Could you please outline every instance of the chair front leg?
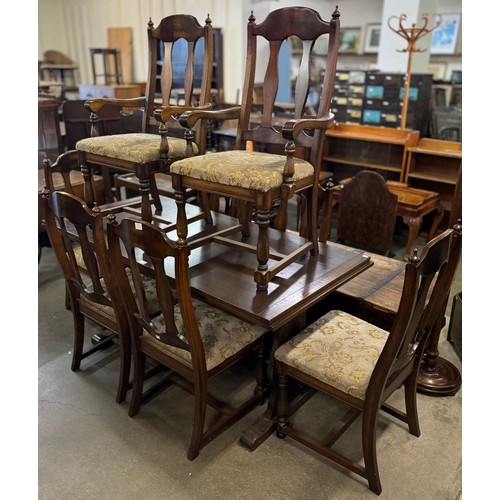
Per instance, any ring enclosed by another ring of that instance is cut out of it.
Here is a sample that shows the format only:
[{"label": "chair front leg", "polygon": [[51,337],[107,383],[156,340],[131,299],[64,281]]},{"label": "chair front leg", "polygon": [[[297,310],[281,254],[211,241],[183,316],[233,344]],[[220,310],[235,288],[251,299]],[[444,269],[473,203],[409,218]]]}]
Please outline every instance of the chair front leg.
[{"label": "chair front leg", "polygon": [[271,213],[270,208],[263,208],[265,209],[257,208],[257,223],[259,228],[257,246],[257,258],[258,264],[257,269],[254,275],[254,279],[257,284],[257,291],[263,291],[267,290],[270,279],[271,278],[268,272],[268,264],[270,252],[269,249],[269,240],[268,229],[270,225]]},{"label": "chair front leg", "polygon": [[176,223],[178,239],[176,243],[180,246],[185,246],[187,243],[187,219],[185,207],[186,189],[182,183],[182,177],[172,172],[172,185],[174,189],[174,197],[177,207],[177,214]]},{"label": "chair front leg", "polygon": [[93,188],[92,183],[92,175],[91,170],[87,162],[86,153],[82,151],[78,151],[78,160],[84,181],[84,199],[86,203],[89,207],[93,207],[95,201]]},{"label": "chair front leg", "polygon": [[139,180],[139,190],[141,194],[141,215],[142,219],[148,222],[152,222],[152,214],[150,201],[149,197],[150,193],[150,171],[149,167],[145,164],[136,164],[136,173]]},{"label": "chair front leg", "polygon": [[276,362],[275,366],[278,372],[278,396],[277,415],[278,417],[276,427],[276,434],[279,438],[283,438],[287,435],[284,430],[288,423],[288,378],[283,369],[280,362]]}]

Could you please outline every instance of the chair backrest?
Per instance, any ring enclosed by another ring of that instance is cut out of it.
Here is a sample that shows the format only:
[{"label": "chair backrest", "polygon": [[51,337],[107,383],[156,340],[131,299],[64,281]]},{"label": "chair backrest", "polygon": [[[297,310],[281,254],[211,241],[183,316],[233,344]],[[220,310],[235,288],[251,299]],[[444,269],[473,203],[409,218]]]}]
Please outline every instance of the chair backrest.
[{"label": "chair backrest", "polygon": [[337,223],[337,236],[340,241],[351,245],[382,254],[389,252],[393,245],[393,238],[396,219],[397,203],[397,196],[390,192],[385,180],[378,172],[368,171],[361,171],[355,175],[352,180],[344,185],[340,192],[339,209]]},{"label": "chair backrest", "polygon": [[447,302],[451,286],[461,254],[462,227],[460,221],[454,227],[448,229],[427,243],[418,257],[416,249],[413,255],[409,256],[405,271],[405,275],[400,304],[390,333],[370,381],[366,397],[374,398],[369,402],[377,406],[406,379],[413,370],[416,376],[432,329],[436,322],[440,320]]},{"label": "chair backrest", "polygon": [[[297,119],[306,117],[308,112],[307,102],[314,79],[313,49],[320,37],[327,38],[326,44],[328,48],[325,56],[325,69],[316,117],[322,117],[328,115],[330,109],[337,61],[340,28],[339,13],[336,9],[329,23],[322,20],[318,12],[306,7],[286,7],[270,12],[262,23],[256,24],[253,14],[249,17],[247,29],[247,45],[246,66],[240,115],[238,124],[236,148],[245,149],[246,141],[269,144],[283,145],[287,142],[283,137],[274,115],[278,106],[276,102],[280,77],[288,82],[291,76],[279,74],[279,64],[280,50],[284,42],[293,37],[301,48],[294,49],[294,57],[300,60],[298,75],[294,84],[294,111],[288,115],[288,119]],[[311,136],[303,131],[295,141],[295,146],[308,149],[304,153],[306,159],[316,166],[321,165],[322,145],[325,131],[317,129]],[[251,116],[254,95],[261,96],[262,114],[258,116]],[[266,67],[263,80],[255,69],[261,66]],[[261,46],[263,40],[267,45],[267,50]],[[280,154],[284,154],[284,148],[279,147]]]},{"label": "chair backrest", "polygon": [[68,64],[70,65],[74,63],[71,59],[59,51],[55,50],[46,50],[43,55],[43,62],[51,64]]},{"label": "chair backrest", "polygon": [[67,285],[68,291],[73,302],[83,295],[90,302],[110,307],[114,309],[121,308],[121,313],[116,315],[116,319],[127,317],[122,305],[118,289],[111,273],[106,245],[103,215],[97,207],[91,211],[83,200],[67,192],[46,190],[43,195],[44,218],[48,235],[56,256],[62,268]]},{"label": "chair backrest", "polygon": [[[163,18],[155,29],[151,19],[148,24],[149,70],[146,88],[146,106],[143,118],[143,132],[158,132],[158,123],[154,117],[154,108],[160,105],[176,104],[176,91],[180,90],[186,106],[195,106],[209,104],[211,100],[211,89],[213,65],[214,37],[210,16],[206,19],[204,27],[200,25],[196,18],[190,15],[177,14]],[[202,141],[204,150],[204,124],[201,122],[197,130],[197,142]],[[176,123],[169,124],[169,133]],[[184,135],[184,130],[179,124],[179,128]]]},{"label": "chair backrest", "polygon": [[[78,141],[85,138],[91,137],[90,111],[84,107],[85,100],[66,100],[62,105],[62,114],[66,132],[65,139],[67,151],[74,150]],[[99,120],[96,125],[100,136],[121,133],[121,119],[120,108],[113,106],[104,106],[99,113]]]},{"label": "chair backrest", "polygon": [[[120,289],[125,306],[129,314],[131,326],[135,338],[140,336],[143,329],[159,341],[190,352],[193,368],[199,370],[206,369],[203,347],[193,306],[189,283],[188,260],[189,249],[185,246],[179,247],[157,227],[145,221],[125,217],[120,223],[110,223],[107,228],[108,240],[113,273]],[[160,328],[151,321],[145,294],[143,273],[147,274],[146,263],[149,268],[149,274],[154,276],[156,283],[155,289],[165,324]],[[130,270],[134,289],[133,291],[126,274],[125,259]],[[174,307],[178,300],[182,318],[176,318]],[[166,273],[166,267],[172,271],[176,279],[171,279]],[[178,327],[182,323],[182,330]]]},{"label": "chair backrest", "polygon": [[[43,167],[45,186],[49,191],[61,190],[83,199],[85,198],[84,182],[76,150],[73,150],[62,153],[52,165],[47,157],[43,162]],[[90,182],[92,189],[94,202],[99,205],[114,201],[114,196],[109,186],[111,182],[111,178],[105,179],[103,176],[91,171]],[[108,171],[104,171],[103,175],[110,175]]]}]

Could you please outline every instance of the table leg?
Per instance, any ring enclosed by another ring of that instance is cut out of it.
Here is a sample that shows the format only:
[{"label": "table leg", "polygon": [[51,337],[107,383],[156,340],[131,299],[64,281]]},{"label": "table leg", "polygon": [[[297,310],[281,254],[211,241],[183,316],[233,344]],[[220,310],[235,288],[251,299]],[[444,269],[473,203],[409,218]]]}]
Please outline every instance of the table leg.
[{"label": "table leg", "polygon": [[403,219],[404,223],[408,224],[409,230],[407,242],[405,254],[407,257],[411,253],[412,247],[419,233],[422,222],[422,217],[408,217],[404,216]]},{"label": "table leg", "polygon": [[268,368],[268,378],[270,382],[270,390],[268,402],[266,410],[249,428],[244,431],[240,437],[240,443],[251,451],[253,451],[269,437],[274,432],[277,419],[278,386],[277,375],[274,369],[275,361],[274,354],[277,348],[285,342],[292,334],[301,330],[306,327],[306,314],[304,313],[292,322],[275,331],[273,343],[270,354]]},{"label": "table leg", "polygon": [[444,210],[442,206],[439,204],[440,205],[436,208],[436,212],[430,229],[428,234],[427,239],[429,242],[431,240],[443,218],[444,214]]}]

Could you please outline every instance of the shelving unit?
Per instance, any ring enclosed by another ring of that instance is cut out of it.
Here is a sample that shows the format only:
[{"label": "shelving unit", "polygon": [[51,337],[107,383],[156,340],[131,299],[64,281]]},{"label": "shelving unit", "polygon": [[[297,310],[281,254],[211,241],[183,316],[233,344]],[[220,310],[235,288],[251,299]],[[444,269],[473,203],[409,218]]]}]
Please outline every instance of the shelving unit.
[{"label": "shelving unit", "polygon": [[326,133],[322,169],[331,171],[335,182],[354,175],[361,170],[365,169],[376,170],[387,180],[403,182],[405,177],[405,169],[407,162],[408,148],[416,146],[419,138],[419,131],[404,129],[405,130],[373,126],[340,123],[336,123]]},{"label": "shelving unit", "polygon": [[[345,70],[337,70],[332,101],[332,111],[335,115],[335,119],[341,123],[349,123],[396,128],[400,127],[404,93],[405,75],[401,73],[385,73],[377,71]],[[410,87],[407,120],[407,127],[419,131],[422,137],[428,136],[432,114],[432,74],[412,74]]]},{"label": "shelving unit", "polygon": [[421,138],[416,145],[408,148],[408,163],[404,181],[411,186],[423,189],[434,191],[440,193],[441,204],[444,209],[449,212],[451,208],[453,197],[462,159],[462,143],[428,138]]}]

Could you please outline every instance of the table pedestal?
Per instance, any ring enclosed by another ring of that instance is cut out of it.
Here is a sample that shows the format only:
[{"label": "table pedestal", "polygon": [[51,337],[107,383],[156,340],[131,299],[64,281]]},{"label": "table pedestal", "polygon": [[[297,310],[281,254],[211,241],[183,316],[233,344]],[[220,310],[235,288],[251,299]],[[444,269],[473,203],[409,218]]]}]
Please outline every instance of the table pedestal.
[{"label": "table pedestal", "polygon": [[418,392],[426,395],[439,397],[444,396],[452,396],[457,393],[461,386],[461,375],[458,369],[452,363],[445,359],[438,357],[432,371],[426,370],[423,365],[419,372],[418,383],[417,388]]},{"label": "table pedestal", "polygon": [[445,323],[444,310],[442,320],[437,322],[431,332],[428,349],[426,349],[422,365],[419,371],[417,386],[417,392],[432,396],[452,396],[456,394],[461,386],[461,375],[459,371],[451,362],[439,357],[438,345],[440,333]]}]

